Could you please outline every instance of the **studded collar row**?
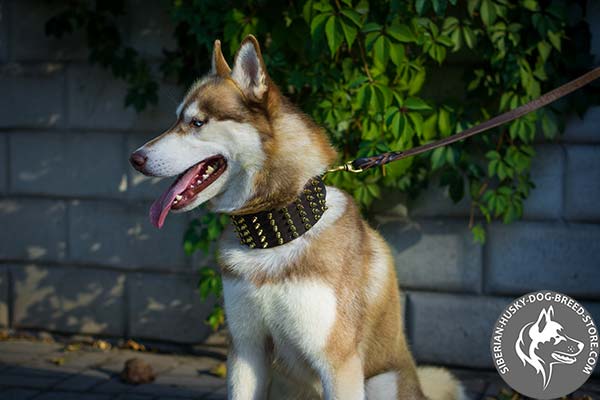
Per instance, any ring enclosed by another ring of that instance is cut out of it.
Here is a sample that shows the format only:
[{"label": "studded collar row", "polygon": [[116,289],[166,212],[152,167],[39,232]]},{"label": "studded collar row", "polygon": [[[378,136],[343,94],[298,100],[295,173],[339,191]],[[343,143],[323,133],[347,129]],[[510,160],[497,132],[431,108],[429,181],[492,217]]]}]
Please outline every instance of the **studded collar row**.
[{"label": "studded collar row", "polygon": [[231,219],[237,234],[242,244],[252,248],[265,249],[279,246],[289,242],[299,237],[313,227],[321,217],[327,208],[326,203],[326,187],[320,176],[310,179],[296,199],[285,207],[251,214],[233,215]]}]

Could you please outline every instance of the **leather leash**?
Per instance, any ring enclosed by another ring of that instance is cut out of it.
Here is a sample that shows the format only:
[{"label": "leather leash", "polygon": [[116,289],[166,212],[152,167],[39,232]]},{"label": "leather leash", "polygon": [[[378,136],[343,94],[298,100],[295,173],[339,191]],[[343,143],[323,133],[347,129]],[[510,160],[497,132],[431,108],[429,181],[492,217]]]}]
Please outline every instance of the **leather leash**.
[{"label": "leather leash", "polygon": [[467,138],[515,120],[529,113],[537,110],[583,87],[600,77],[600,66],[583,75],[523,105],[499,115],[484,122],[451,136],[404,151],[392,151],[369,157],[360,158],[350,161],[329,170],[327,172],[346,171],[356,173],[378,166],[426,152]]}]

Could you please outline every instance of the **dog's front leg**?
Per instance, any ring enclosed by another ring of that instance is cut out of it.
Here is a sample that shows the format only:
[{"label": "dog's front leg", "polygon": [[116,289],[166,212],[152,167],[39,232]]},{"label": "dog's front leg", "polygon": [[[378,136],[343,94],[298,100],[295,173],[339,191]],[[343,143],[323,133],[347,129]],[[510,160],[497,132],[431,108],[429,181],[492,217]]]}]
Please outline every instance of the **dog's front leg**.
[{"label": "dog's front leg", "polygon": [[244,281],[224,278],[223,283],[225,307],[231,338],[231,345],[228,357],[228,364],[227,383],[229,400],[265,400],[268,387],[269,358],[266,349],[267,334],[260,316],[260,310],[254,302],[252,297],[253,287]]},{"label": "dog's front leg", "polygon": [[318,368],[324,392],[324,398],[327,400],[365,400],[364,379],[364,374],[361,358],[356,354],[337,364],[329,367]]},{"label": "dog's front leg", "polygon": [[264,345],[256,347],[256,343],[245,343],[240,345],[233,344],[228,357],[228,372],[227,377],[228,395],[228,399],[233,400],[262,400],[266,399],[267,388],[269,379],[268,372],[268,363]]}]

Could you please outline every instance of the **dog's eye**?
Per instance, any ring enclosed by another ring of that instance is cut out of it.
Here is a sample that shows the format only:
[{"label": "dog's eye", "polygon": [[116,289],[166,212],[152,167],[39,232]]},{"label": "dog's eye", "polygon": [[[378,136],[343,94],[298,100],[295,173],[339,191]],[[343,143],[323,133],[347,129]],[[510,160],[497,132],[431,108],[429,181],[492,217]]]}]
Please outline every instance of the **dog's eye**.
[{"label": "dog's eye", "polygon": [[201,128],[207,121],[202,121],[197,119],[193,119],[190,121],[190,125],[197,128]]},{"label": "dog's eye", "polygon": [[563,338],[559,336],[556,336],[552,339],[554,339],[554,343],[555,345],[562,341],[563,340],[564,340]]}]

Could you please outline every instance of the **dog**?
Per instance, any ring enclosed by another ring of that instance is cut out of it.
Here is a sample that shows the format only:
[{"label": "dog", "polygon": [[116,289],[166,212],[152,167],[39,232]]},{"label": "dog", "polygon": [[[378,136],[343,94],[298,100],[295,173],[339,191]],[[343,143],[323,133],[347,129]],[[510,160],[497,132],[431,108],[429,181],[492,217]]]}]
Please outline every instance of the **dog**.
[{"label": "dog", "polygon": [[559,364],[565,364],[569,365],[575,363],[577,355],[583,350],[584,344],[580,341],[569,336],[564,333],[564,327],[558,322],[554,320],[554,308],[551,306],[546,309],[542,309],[537,320],[526,324],[520,331],[515,347],[516,352],[525,367],[528,364],[536,370],[536,374],[541,374],[543,389],[545,390],[549,384],[551,379],[554,365]]},{"label": "dog", "polygon": [[333,187],[325,187],[319,179],[338,157],[324,131],[286,99],[268,75],[258,41],[249,35],[241,44],[231,69],[222,54],[219,41],[215,41],[211,71],[191,87],[176,112],[176,121],[172,127],[134,152],[129,160],[137,170],[149,176],[177,177],[174,183],[150,208],[151,222],[160,229],[169,213],[189,211],[204,203],[212,211],[231,215],[236,228],[227,229],[219,243],[218,260],[221,268],[226,316],[231,337],[227,376],[228,398],[237,400],[260,399],[269,397],[271,377],[276,373],[292,382],[294,392],[283,395],[287,399],[324,398],[330,400],[426,399],[447,400],[464,398],[463,388],[447,370],[431,367],[417,369],[404,335],[399,292],[392,255],[383,238],[364,221],[350,196]]}]

